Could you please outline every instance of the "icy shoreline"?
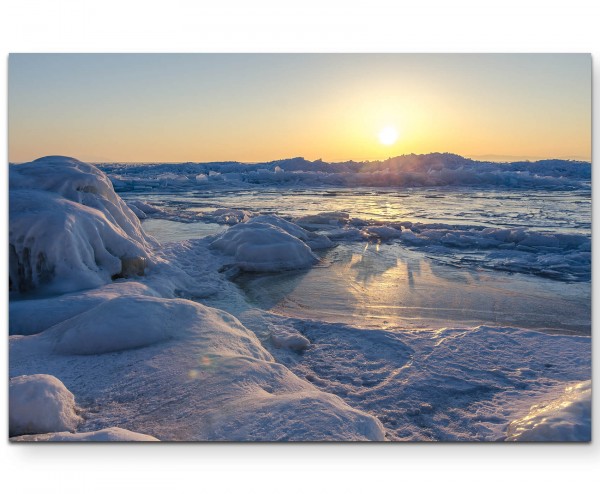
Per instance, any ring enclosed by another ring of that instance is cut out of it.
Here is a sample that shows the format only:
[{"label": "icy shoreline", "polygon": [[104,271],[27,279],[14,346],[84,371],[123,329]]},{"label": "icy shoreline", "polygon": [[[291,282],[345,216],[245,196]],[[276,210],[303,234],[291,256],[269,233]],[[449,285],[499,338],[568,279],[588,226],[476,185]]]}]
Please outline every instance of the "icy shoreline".
[{"label": "icy shoreline", "polygon": [[[282,269],[307,269],[319,258],[318,249],[331,246],[336,228],[382,238],[427,235],[427,227],[417,232],[405,227],[340,224],[316,229],[314,219],[290,223],[274,216],[251,217],[225,210],[217,216],[233,226],[214,237],[159,246],[144,234],[137,217],[154,213],[142,203],[133,204],[136,215],[108,188],[102,197],[109,197],[127,219],[123,225],[110,207],[95,198],[99,189],[72,181],[72,168],[87,170],[85,163],[54,158],[29,165],[12,165],[11,174],[20,175],[10,190],[27,197],[30,180],[21,179],[20,166],[45,173],[55,181],[41,180],[42,188],[68,202],[67,217],[84,218],[92,204],[96,208],[94,228],[101,244],[80,243],[68,247],[76,252],[107,252],[121,261],[107,264],[96,254],[68,267],[69,284],[64,284],[64,264],[55,256],[45,255],[56,267],[40,271],[45,275],[26,278],[35,289],[47,290],[44,298],[10,301],[10,376],[51,375],[59,379],[74,396],[82,422],[75,432],[85,433],[117,427],[163,440],[295,441],[300,440],[503,440],[511,423],[526,415],[538,401],[548,401],[548,391],[557,400],[564,387],[590,378],[590,338],[547,334],[509,328],[449,329],[398,334],[282,317],[259,310],[249,304],[238,287],[229,280],[234,271],[278,271]],[[586,433],[570,436],[573,423],[587,418],[574,413],[559,420],[551,436],[530,434],[528,440],[586,440]],[[26,239],[30,223],[27,208],[11,207],[11,239]],[[118,245],[137,234],[144,251],[121,251],[110,243],[119,238]],[[142,270],[123,272],[123,261],[138,256],[148,259]],[[132,440],[135,436],[119,432],[77,437]],[[56,183],[75,183],[76,194],[67,195]],[[54,249],[49,237],[43,237],[38,253]],[[538,236],[528,247],[548,247],[548,240]],[[495,232],[483,232],[493,242],[508,243]],[[581,242],[565,238],[567,248],[579,248]],[[32,434],[61,432],[29,429]],[[474,241],[463,235],[452,241]],[[63,436],[45,436],[48,440],[62,440]],[[60,170],[69,171],[57,181]]]}]

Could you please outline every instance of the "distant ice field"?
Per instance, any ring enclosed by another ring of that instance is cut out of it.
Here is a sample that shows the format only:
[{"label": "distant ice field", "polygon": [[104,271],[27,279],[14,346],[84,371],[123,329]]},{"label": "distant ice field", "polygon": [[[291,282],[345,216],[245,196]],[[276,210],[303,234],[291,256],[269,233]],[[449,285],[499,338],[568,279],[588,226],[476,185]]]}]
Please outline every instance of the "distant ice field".
[{"label": "distant ice field", "polygon": [[385,222],[395,222],[402,221],[512,228],[525,228],[535,231],[591,235],[591,190],[492,190],[488,188],[460,187],[417,187],[405,189],[363,187],[350,189],[344,188],[330,188],[258,187],[250,189],[219,189],[176,191],[156,191],[123,192],[119,194],[126,200],[136,198],[163,206],[172,212],[175,220],[188,220],[189,214],[177,219],[180,213],[206,213],[219,208],[243,209],[259,214],[276,214],[295,217],[326,212],[344,212],[355,218]]}]

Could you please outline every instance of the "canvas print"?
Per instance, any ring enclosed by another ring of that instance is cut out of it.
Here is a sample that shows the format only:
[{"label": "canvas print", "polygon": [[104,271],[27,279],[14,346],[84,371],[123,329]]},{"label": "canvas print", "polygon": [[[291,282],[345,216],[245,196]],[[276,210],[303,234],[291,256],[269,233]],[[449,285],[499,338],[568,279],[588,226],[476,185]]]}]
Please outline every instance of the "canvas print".
[{"label": "canvas print", "polygon": [[9,441],[212,441],[585,442],[591,440],[591,60],[588,54],[11,54],[8,61],[9,215]]}]

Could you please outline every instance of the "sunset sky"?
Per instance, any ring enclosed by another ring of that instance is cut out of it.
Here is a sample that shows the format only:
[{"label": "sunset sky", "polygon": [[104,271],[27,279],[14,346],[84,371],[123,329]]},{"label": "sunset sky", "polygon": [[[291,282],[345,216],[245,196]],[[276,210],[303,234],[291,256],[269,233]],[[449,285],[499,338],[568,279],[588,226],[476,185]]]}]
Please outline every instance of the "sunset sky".
[{"label": "sunset sky", "polygon": [[208,54],[190,55],[56,54],[42,55],[12,54],[9,58],[9,162],[22,162],[52,154],[69,155],[85,161],[180,162],[235,161],[258,162],[298,156],[329,161],[382,159],[408,153],[450,152],[469,157],[489,159],[554,158],[591,159],[591,56],[583,54],[511,55],[402,55],[390,54],[248,55]]}]

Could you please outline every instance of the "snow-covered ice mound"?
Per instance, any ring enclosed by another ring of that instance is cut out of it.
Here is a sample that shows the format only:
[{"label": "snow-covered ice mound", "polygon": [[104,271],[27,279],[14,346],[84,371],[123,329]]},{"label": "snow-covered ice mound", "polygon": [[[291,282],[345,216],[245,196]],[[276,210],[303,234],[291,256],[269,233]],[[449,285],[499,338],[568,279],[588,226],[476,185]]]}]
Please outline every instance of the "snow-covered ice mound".
[{"label": "snow-covered ice mound", "polygon": [[[46,332],[45,336],[54,342],[54,351],[61,354],[90,355],[126,350],[151,345],[174,337],[184,329],[191,319],[200,318],[199,323],[205,322],[195,306],[175,300],[167,300],[144,296],[126,296],[112,299],[55,326]],[[163,320],[166,308],[169,316]]]},{"label": "snow-covered ice mound", "polygon": [[27,291],[43,285],[57,293],[99,286],[110,281],[112,276],[142,275],[156,243],[143,232],[138,218],[115,193],[107,176],[94,166],[67,157],[45,157],[27,164],[9,166],[10,209],[9,220],[9,272],[11,290]]},{"label": "snow-covered ice mound", "polygon": [[384,429],[376,418],[352,408],[338,397],[321,391],[280,364],[264,349],[255,335],[230,314],[187,300],[140,296],[114,298],[37,335],[11,337],[11,373],[24,368],[53,373],[69,384],[83,404],[90,402],[103,413],[98,422],[93,422],[93,417],[86,421],[86,428],[107,426],[105,417],[119,417],[119,426],[155,436],[162,440],[259,440],[263,441],[298,440],[384,440]]},{"label": "snow-covered ice mound", "polygon": [[59,323],[88,310],[103,302],[118,297],[138,295],[158,296],[157,292],[142,283],[131,281],[119,281],[96,289],[66,294],[50,298],[15,300],[9,304],[9,335],[29,335],[39,333]]},{"label": "snow-covered ice mound", "polygon": [[81,421],[75,410],[75,402],[73,394],[69,391],[59,379],[51,375],[37,374],[19,376],[10,379],[9,396],[9,435],[13,436],[42,433],[68,431],[73,431]]},{"label": "snow-covered ice mound", "polygon": [[554,442],[577,441],[584,442],[591,441],[591,380],[587,380],[565,388],[561,396],[552,401],[532,406],[528,415],[512,422],[508,428],[507,441],[550,441]]},{"label": "snow-covered ice mound", "polygon": [[25,435],[12,437],[10,441],[17,442],[155,442],[159,440],[152,436],[131,431],[117,427],[112,427],[96,431],[75,433],[65,432]]},{"label": "snow-covered ice mound", "polygon": [[220,250],[225,254],[234,258],[236,266],[244,271],[257,272],[274,272],[282,270],[287,270],[308,268],[318,260],[308,245],[298,238],[279,227],[268,223],[251,222],[241,223],[230,228],[211,243],[211,247]]},{"label": "snow-covered ice mound", "polygon": [[329,248],[334,246],[334,244],[327,236],[309,231],[280,217],[273,215],[262,215],[253,218],[248,221],[249,224],[258,224],[271,225],[279,228],[302,241],[310,247],[310,248],[315,250]]}]

